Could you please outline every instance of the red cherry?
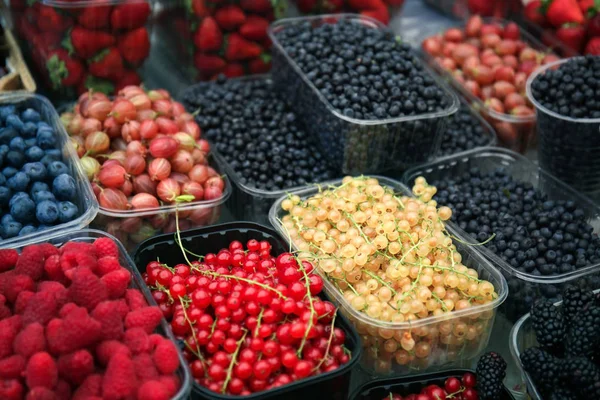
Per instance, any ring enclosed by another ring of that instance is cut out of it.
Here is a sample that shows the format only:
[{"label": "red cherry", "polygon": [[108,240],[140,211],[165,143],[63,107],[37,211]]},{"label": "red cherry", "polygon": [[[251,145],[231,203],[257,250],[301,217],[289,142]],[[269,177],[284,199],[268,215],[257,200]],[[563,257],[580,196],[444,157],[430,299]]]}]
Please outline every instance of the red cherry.
[{"label": "red cherry", "polygon": [[468,373],[468,372],[464,374],[461,380],[462,384],[466,387],[468,388],[472,388],[475,387],[476,383],[476,378],[474,374],[472,373]]},{"label": "red cherry", "polygon": [[472,388],[467,388],[462,394],[465,400],[478,400],[479,398],[477,392]]},{"label": "red cherry", "polygon": [[461,383],[460,380],[454,377],[451,377],[446,380],[444,387],[447,393],[451,394],[455,393],[459,391],[461,387]]}]

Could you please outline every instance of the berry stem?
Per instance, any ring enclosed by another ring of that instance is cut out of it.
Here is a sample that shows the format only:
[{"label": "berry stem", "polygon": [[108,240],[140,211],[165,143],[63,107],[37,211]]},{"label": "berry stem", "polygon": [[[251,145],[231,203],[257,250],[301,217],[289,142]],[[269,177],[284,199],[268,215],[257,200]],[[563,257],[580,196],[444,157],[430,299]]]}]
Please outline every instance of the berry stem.
[{"label": "berry stem", "polygon": [[226,391],[228,385],[232,377],[233,368],[236,363],[236,360],[240,350],[243,342],[248,332],[249,331],[245,330],[243,335],[237,342],[237,347],[235,351],[232,355],[232,358],[228,367],[227,371],[227,375],[225,380],[223,384],[221,392],[224,394]]},{"label": "berry stem", "polygon": [[[189,318],[187,314],[185,305],[182,298],[180,296],[180,302],[182,306],[182,310],[186,321],[189,324],[191,333],[195,344],[198,348],[198,344],[196,335],[193,324]],[[185,342],[184,340],[185,345],[189,348],[192,353],[197,356],[198,359],[205,363],[205,360],[201,353],[199,348],[193,349],[189,345],[186,340]]]},{"label": "berry stem", "polygon": [[333,316],[331,323],[331,329],[327,344],[326,350],[324,354],[324,355],[319,363],[314,369],[315,371],[318,370],[325,361],[329,355],[329,353],[331,345],[333,338],[335,325],[335,321],[337,314],[337,309],[336,309]]}]

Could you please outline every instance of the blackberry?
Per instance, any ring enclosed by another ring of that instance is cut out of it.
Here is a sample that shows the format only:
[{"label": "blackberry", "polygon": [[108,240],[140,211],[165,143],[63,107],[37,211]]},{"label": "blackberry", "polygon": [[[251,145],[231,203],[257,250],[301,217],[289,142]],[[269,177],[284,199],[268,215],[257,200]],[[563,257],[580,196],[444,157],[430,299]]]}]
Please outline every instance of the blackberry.
[{"label": "blackberry", "polygon": [[541,348],[555,355],[560,355],[564,347],[563,343],[566,331],[566,327],[564,323],[562,311],[557,306],[556,308],[550,300],[539,300],[532,306],[531,313],[531,318],[536,337]]},{"label": "blackberry", "polygon": [[600,307],[593,305],[588,305],[588,307],[581,309],[576,318],[572,320],[566,345],[566,352],[568,356],[582,357],[592,357],[594,353],[600,346]]},{"label": "blackberry", "polygon": [[490,141],[490,136],[487,132],[488,127],[472,114],[467,105],[463,106],[460,110],[448,118],[448,124],[442,140],[440,149],[437,155],[438,157],[445,156],[487,145]]},{"label": "blackberry", "polygon": [[574,286],[568,286],[563,292],[563,301],[562,308],[565,321],[567,324],[574,319],[577,314],[590,303],[594,301],[594,294],[591,290],[587,290]]},{"label": "blackberry", "polygon": [[569,383],[571,388],[579,394],[580,398],[589,399],[596,399],[600,398],[600,369],[589,360],[585,358],[574,358],[566,360],[563,370],[563,380]]},{"label": "blackberry", "polygon": [[520,357],[524,370],[528,373],[538,389],[543,395],[546,395],[553,392],[555,388],[559,385],[559,379],[561,376],[561,360],[555,357],[549,353],[537,347],[531,347],[524,351]]},{"label": "blackberry", "polygon": [[505,361],[498,353],[491,352],[482,356],[478,361],[476,370],[478,394],[482,400],[499,400],[503,391],[503,380],[506,375],[506,369],[507,365]]}]

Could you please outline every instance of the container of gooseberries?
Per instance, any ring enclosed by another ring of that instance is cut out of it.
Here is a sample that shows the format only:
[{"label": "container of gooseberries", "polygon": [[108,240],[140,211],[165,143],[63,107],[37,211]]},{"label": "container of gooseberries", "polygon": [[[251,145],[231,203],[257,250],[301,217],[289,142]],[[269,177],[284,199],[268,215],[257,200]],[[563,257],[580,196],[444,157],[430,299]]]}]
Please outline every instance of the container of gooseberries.
[{"label": "container of gooseberries", "polygon": [[[596,236],[600,231],[600,207],[590,199],[547,172],[520,154],[505,149],[488,147],[478,149],[442,159],[410,170],[405,173],[403,180],[406,184],[414,183],[415,179],[422,176],[430,183],[438,181],[453,179],[475,168],[484,173],[490,173],[500,170],[506,171],[508,175],[519,181],[529,184],[540,193],[547,196],[549,200],[573,201],[577,209],[582,210],[591,233]],[[592,264],[567,273],[546,276],[520,271],[484,245],[473,248],[491,262],[506,278],[510,292],[510,296],[500,309],[511,321],[515,321],[528,312],[535,299],[543,297],[558,301],[565,285],[570,284],[592,289],[600,288],[600,264]],[[454,229],[460,237],[467,241],[474,240],[463,229],[453,224]],[[504,194],[510,199],[510,193]]]},{"label": "container of gooseberries", "polygon": [[[459,363],[476,356],[485,348],[489,340],[497,309],[506,299],[508,292],[506,281],[496,268],[465,241],[456,240],[454,228],[449,224],[445,227],[438,214],[447,219],[450,211],[447,207],[436,211],[435,207],[412,197],[411,191],[399,182],[379,176],[361,177],[355,178],[347,177],[329,184],[309,186],[279,199],[270,210],[270,221],[298,252],[298,257],[312,260],[324,278],[325,291],[353,324],[361,336],[364,348],[361,366],[370,375],[407,374]],[[408,230],[420,223],[435,228],[436,242],[440,247],[439,262],[423,261],[432,249],[433,241],[420,243],[418,233]],[[404,206],[409,210],[421,207],[434,207],[427,210],[429,221],[421,220],[416,212],[404,212]],[[460,287],[472,295],[461,298],[453,288]],[[386,215],[388,224],[379,224],[375,215]],[[366,186],[376,188],[368,195],[359,191]],[[359,187],[357,194],[343,189]],[[303,211],[308,209],[315,212],[307,217]],[[370,204],[367,199],[385,199]],[[320,200],[324,198],[329,200],[321,207]],[[337,220],[334,227],[328,221]],[[362,202],[360,211],[355,207]]]},{"label": "container of gooseberries", "polygon": [[[289,247],[281,236],[272,229],[252,222],[234,222],[208,227],[189,230],[175,234],[167,234],[156,236],[141,243],[132,256],[140,272],[144,273],[149,263],[159,260],[161,264],[173,266],[184,264],[193,259],[191,265],[197,266],[196,262],[200,259],[206,262],[210,252],[213,256],[222,249],[228,249],[233,242],[246,244],[253,240],[263,250],[268,247],[272,255],[279,255],[289,251]],[[338,312],[332,323],[344,333],[345,337],[344,347],[349,355],[348,363],[339,365],[336,369],[284,384],[266,390],[243,394],[245,399],[276,399],[284,397],[293,400],[304,400],[309,397],[342,400],[348,399],[351,371],[358,364],[362,350],[359,336],[346,318]],[[200,378],[192,376],[197,380],[193,386],[193,398],[226,400],[239,398],[220,390],[213,391],[197,382]],[[198,361],[197,355],[186,351],[186,356],[192,365],[192,375],[194,375],[194,361]],[[323,301],[328,300],[328,296],[322,291],[319,296]],[[192,348],[180,338],[186,350]],[[186,251],[188,259],[182,254],[182,248]],[[198,257],[198,255],[207,255],[207,257]]]}]

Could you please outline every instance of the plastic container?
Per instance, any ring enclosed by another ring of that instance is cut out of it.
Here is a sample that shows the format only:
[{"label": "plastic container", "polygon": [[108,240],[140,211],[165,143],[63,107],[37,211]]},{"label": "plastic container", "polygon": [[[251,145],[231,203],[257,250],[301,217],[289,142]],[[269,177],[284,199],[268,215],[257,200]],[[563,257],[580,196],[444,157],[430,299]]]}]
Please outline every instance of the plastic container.
[{"label": "plastic container", "polygon": [[[418,394],[425,387],[429,385],[437,385],[443,388],[446,380],[451,377],[461,378],[466,373],[475,373],[474,371],[466,369],[455,369],[446,371],[400,378],[381,379],[372,381],[363,385],[354,392],[349,400],[387,400],[391,393],[405,396],[413,393]],[[512,395],[505,387],[499,399],[500,400],[515,400]]]},{"label": "plastic container", "polygon": [[[129,256],[120,242],[112,236],[104,232],[88,229],[84,229],[74,232],[65,232],[51,239],[43,238],[38,238],[25,244],[19,243],[18,247],[14,247],[17,251],[21,251],[26,245],[39,244],[49,242],[56,246],[60,246],[70,241],[83,242],[91,243],[100,238],[108,238],[114,240],[119,250],[119,260],[121,265],[132,273],[132,280],[129,287],[139,289],[143,294],[149,305],[156,305],[156,303],[132,260]],[[180,366],[177,371],[181,382],[181,386],[178,392],[171,400],[184,400],[188,398],[191,388],[191,377],[182,354],[178,352],[180,362]],[[175,340],[165,319],[163,318],[157,332],[174,342]]]},{"label": "plastic container", "polygon": [[61,122],[55,109],[45,97],[21,92],[16,93],[0,95],[0,105],[11,104],[23,104],[34,109],[40,113],[42,120],[47,122],[53,129],[57,137],[58,147],[63,152],[63,160],[70,169],[77,186],[77,197],[74,202],[80,211],[80,216],[69,222],[55,225],[41,231],[0,241],[0,248],[11,248],[17,245],[26,245],[38,241],[44,241],[71,231],[79,230],[87,227],[97,214],[99,206],[90,184],[78,161],[78,157]]},{"label": "plastic container", "polygon": [[[308,131],[317,141],[323,153],[328,154],[338,169],[347,174],[366,173],[375,173],[391,169],[404,169],[426,161],[436,155],[449,116],[458,110],[459,102],[455,94],[440,80],[431,75],[447,94],[449,101],[448,109],[440,112],[382,120],[360,120],[347,117],[336,111],[309,79],[305,73],[287,53],[276,37],[276,33],[288,27],[309,22],[315,26],[344,20],[353,23],[366,25],[374,29],[387,29],[384,25],[374,19],[353,14],[339,14],[287,19],[272,24],[269,30],[269,35],[273,42],[273,65],[272,74],[276,87],[295,109],[299,117],[303,120]],[[424,65],[425,73],[430,72]]]},{"label": "plastic container", "polygon": [[[322,399],[345,400],[348,395],[351,371],[358,362],[361,352],[360,340],[357,334],[347,320],[339,314],[335,324],[346,332],[346,344],[352,354],[349,362],[334,371],[313,377],[307,378],[279,388],[244,396],[244,399],[252,400],[275,399],[304,400],[308,398]],[[290,250],[278,233],[269,228],[251,222],[236,222],[181,232],[181,241],[186,248],[197,254],[205,254],[211,252],[217,252],[221,249],[228,247],[229,243],[235,240],[245,243],[251,239],[270,241],[273,254],[279,254]],[[186,262],[172,235],[162,235],[150,239],[142,243],[134,253],[133,258],[140,271],[144,271],[148,262],[154,261],[159,257],[160,261],[170,265]],[[228,396],[215,393],[194,382],[192,397],[211,400],[226,400],[238,398],[237,396]]]},{"label": "plastic container", "polygon": [[[519,355],[528,348],[538,345],[529,312],[515,323],[510,334],[509,342],[511,354],[517,367],[522,375],[527,387],[527,392],[532,400],[543,400],[543,398],[537,390],[528,373],[524,369]],[[562,305],[562,301],[555,304],[560,307]],[[594,293],[599,294],[600,290],[596,290]]]},{"label": "plastic container", "polygon": [[[550,200],[573,200],[577,207],[583,210],[587,218],[587,222],[593,227],[595,233],[600,233],[600,207],[591,200],[546,172],[521,155],[502,148],[482,148],[437,161],[423,166],[417,167],[405,173],[403,181],[409,185],[413,183],[415,178],[422,176],[430,183],[463,174],[474,167],[485,173],[504,168],[513,178],[532,184],[534,188],[547,195]],[[485,246],[474,247],[500,270],[507,280],[511,295],[500,310],[513,322],[529,311],[534,299],[542,297],[558,300],[563,288],[566,284],[575,284],[593,289],[600,287],[600,264],[593,265],[565,274],[550,276],[538,276],[518,271]],[[454,227],[460,236],[472,240],[464,230]]]},{"label": "plastic container", "polygon": [[74,98],[79,94],[91,89],[109,94],[113,94],[124,86],[142,83],[137,71],[148,56],[151,48],[149,29],[152,4],[151,0],[109,0],[105,1],[81,0],[42,0],[34,2],[22,0],[10,0],[10,8],[15,31],[25,52],[33,62],[44,82],[47,89],[62,101]]},{"label": "plastic container", "polygon": [[[485,103],[460,84],[451,74],[435,62],[434,58],[425,52],[421,51],[422,56],[428,63],[431,68],[451,83],[452,87],[461,93],[481,114],[494,128],[497,132],[499,141],[501,145],[517,152],[524,153],[529,149],[534,147],[536,143],[535,126],[535,116],[519,116],[508,113],[499,113],[487,107]],[[551,53],[553,49],[540,43],[536,38],[520,27],[521,39],[533,48],[543,53]],[[483,23],[494,23],[504,25],[511,21],[495,18],[486,18]],[[435,35],[428,34],[420,39],[418,46],[422,49],[422,42],[427,38]],[[456,27],[464,30],[465,26],[465,21]]]},{"label": "plastic container", "polygon": [[[467,245],[455,241],[455,245],[462,256],[462,264],[479,272],[479,278],[491,282],[496,290],[498,297],[488,304],[450,313],[439,317],[430,317],[402,323],[383,322],[357,311],[351,306],[336,287],[324,276],[324,290],[342,312],[355,326],[362,338],[365,353],[360,366],[368,373],[374,376],[394,374],[413,374],[417,371],[435,368],[445,365],[452,365],[474,357],[484,350],[488,343],[494,322],[496,310],[506,299],[508,292],[507,283],[501,274],[484,257]],[[431,349],[430,356],[421,359],[416,357],[404,365],[397,364],[393,354],[385,351],[383,337],[398,337],[407,332],[411,333],[417,345],[421,341],[429,342]],[[449,336],[444,337],[450,339],[448,344],[444,344],[439,329],[452,330],[457,323],[465,323],[476,327],[478,335],[471,340]],[[272,225],[289,241],[289,237],[280,221],[285,213],[280,205],[288,196],[284,196],[277,201],[271,209],[269,216]],[[411,191],[401,183],[385,177],[370,176],[377,179],[382,186],[390,187],[399,195],[412,196]],[[320,188],[316,186],[310,186],[289,194],[298,195],[302,200],[318,193]],[[446,225],[451,235],[455,232],[452,226]],[[329,184],[339,186],[342,181],[338,180]]]},{"label": "plastic container", "polygon": [[539,147],[539,158],[540,166],[568,184],[579,190],[592,196],[600,195],[600,162],[597,156],[600,145],[600,140],[598,136],[600,129],[600,118],[574,118],[563,116],[548,109],[534,98],[531,85],[536,78],[551,69],[556,69],[569,59],[552,63],[538,69],[530,76],[527,82],[527,96],[536,108],[538,123]]}]

